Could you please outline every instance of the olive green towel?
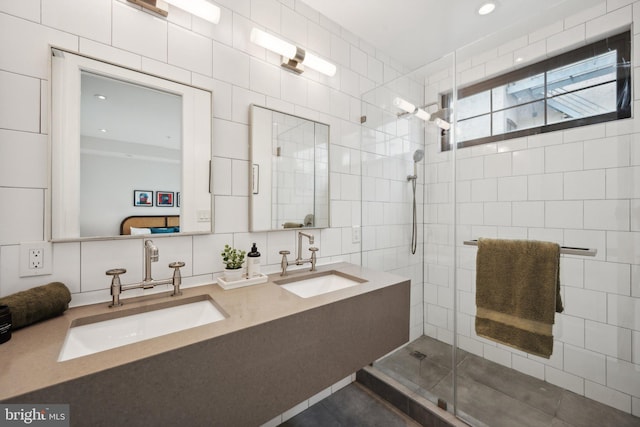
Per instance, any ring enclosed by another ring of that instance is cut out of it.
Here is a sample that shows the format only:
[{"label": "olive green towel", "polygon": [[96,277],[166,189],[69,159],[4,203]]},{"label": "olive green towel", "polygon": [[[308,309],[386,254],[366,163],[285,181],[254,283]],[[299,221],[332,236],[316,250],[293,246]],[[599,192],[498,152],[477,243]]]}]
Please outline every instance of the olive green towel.
[{"label": "olive green towel", "polygon": [[283,224],[283,228],[302,228],[304,225],[300,223],[287,222]]},{"label": "olive green towel", "polygon": [[522,240],[479,239],[476,263],[476,301],[477,309],[475,325],[477,335],[502,343],[538,356],[549,358],[553,350],[552,326],[554,322],[555,312],[563,312],[560,294],[559,269],[560,247],[556,243]]},{"label": "olive green towel", "polygon": [[71,299],[71,294],[69,290],[63,283],[57,282],[53,282],[48,284],[0,298],[0,305],[6,305],[10,307],[12,318],[12,329],[15,330],[32,324],[44,320],[60,315],[66,310]]}]

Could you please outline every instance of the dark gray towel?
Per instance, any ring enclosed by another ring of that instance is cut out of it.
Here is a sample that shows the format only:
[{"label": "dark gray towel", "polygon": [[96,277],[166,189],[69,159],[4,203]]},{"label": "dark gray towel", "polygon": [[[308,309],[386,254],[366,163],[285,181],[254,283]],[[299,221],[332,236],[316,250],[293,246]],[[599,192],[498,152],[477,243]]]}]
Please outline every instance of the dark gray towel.
[{"label": "dark gray towel", "polygon": [[64,311],[68,309],[68,305],[71,300],[71,294],[69,290],[63,283],[57,282],[53,282],[48,284],[40,286],[4,297],[0,299],[0,305],[6,305],[10,307],[12,318],[12,330],[18,329],[32,324],[37,322],[61,315]]}]

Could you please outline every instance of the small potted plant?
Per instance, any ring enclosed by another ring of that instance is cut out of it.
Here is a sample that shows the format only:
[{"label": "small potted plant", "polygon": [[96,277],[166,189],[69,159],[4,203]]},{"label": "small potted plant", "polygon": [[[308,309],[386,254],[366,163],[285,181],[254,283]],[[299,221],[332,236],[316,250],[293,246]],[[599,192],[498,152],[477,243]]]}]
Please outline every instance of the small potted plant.
[{"label": "small potted plant", "polygon": [[221,254],[223,262],[226,266],[224,273],[224,280],[228,282],[236,281],[242,279],[242,267],[246,253],[245,251],[235,249],[228,245],[225,245],[224,250]]}]

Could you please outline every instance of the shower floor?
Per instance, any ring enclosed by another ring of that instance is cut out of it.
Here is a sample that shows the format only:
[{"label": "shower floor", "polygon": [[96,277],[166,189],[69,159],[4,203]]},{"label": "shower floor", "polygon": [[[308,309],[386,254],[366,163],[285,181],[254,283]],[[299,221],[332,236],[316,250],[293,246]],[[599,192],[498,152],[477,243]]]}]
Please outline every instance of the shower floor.
[{"label": "shower floor", "polygon": [[[636,427],[640,426],[640,418],[615,409],[514,370],[481,358],[459,349],[457,356],[458,381],[457,386],[459,411],[465,420],[476,426],[505,427],[540,427],[544,426],[563,427]],[[436,403],[438,397],[453,405],[451,346],[429,337],[423,336],[376,363],[375,367],[413,391]]]}]

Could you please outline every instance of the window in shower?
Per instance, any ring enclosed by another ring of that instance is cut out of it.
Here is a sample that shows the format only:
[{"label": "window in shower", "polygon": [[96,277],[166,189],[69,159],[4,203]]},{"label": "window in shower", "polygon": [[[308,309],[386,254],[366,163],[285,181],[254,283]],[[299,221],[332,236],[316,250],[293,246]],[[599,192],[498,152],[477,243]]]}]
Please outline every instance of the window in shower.
[{"label": "window in shower", "polygon": [[[630,31],[623,33],[517,70],[459,90],[456,108],[457,117],[456,137],[459,148],[541,133],[631,117]],[[448,132],[442,131],[442,151],[450,149]],[[451,92],[442,96],[443,106],[451,106]]]}]

